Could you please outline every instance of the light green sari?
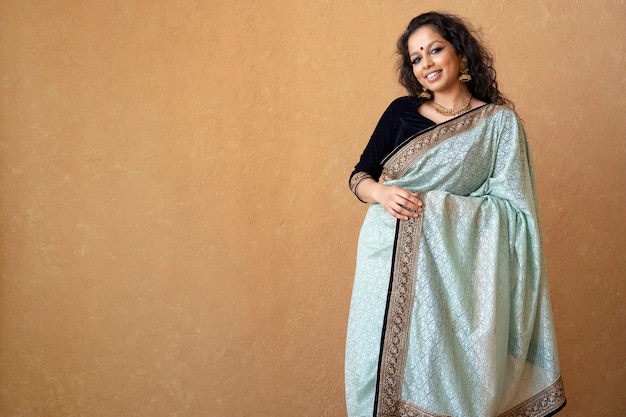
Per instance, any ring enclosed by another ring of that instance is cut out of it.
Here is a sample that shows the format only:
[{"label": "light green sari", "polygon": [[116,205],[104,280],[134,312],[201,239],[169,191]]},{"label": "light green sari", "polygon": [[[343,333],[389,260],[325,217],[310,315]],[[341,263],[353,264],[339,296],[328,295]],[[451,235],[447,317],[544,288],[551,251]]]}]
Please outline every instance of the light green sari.
[{"label": "light green sari", "polygon": [[370,206],[361,230],[346,346],[346,397],[349,417],[434,416],[477,417],[513,416],[536,417],[551,415],[565,404],[565,397],[560,376],[552,316],[541,246],[532,170],[523,127],[513,111],[502,106],[486,105],[411,137],[385,160],[382,180],[387,185],[396,185],[418,193],[424,204],[423,216],[407,221],[397,221],[377,203]]}]

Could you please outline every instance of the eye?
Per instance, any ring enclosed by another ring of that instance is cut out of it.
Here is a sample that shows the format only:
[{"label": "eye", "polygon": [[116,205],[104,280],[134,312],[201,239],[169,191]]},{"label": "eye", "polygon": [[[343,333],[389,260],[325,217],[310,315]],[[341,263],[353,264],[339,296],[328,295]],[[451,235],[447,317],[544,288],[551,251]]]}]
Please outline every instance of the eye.
[{"label": "eye", "polygon": [[416,65],[420,63],[422,59],[421,57],[418,57],[414,58],[411,62],[412,65]]},{"label": "eye", "polygon": [[445,48],[442,47],[436,47],[431,50],[431,54],[436,54],[440,52]]}]

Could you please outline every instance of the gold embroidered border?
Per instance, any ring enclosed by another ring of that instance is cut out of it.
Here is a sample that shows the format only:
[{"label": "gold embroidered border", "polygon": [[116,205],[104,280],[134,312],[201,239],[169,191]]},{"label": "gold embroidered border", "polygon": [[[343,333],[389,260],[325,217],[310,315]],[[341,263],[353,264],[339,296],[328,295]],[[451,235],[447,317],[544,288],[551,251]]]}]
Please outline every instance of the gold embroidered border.
[{"label": "gold embroidered border", "polygon": [[400,410],[406,408],[401,401],[403,375],[405,369],[410,317],[414,296],[417,266],[417,259],[422,226],[422,216],[405,221],[400,221],[397,240],[389,302],[382,348],[381,361],[379,367],[378,398],[376,416],[398,416],[411,414],[398,414]]},{"label": "gold embroidered border", "polygon": [[[566,399],[562,379],[560,376],[557,381],[547,388],[543,390],[538,394],[500,415],[497,417],[541,417],[550,415],[564,406]],[[447,414],[443,414],[430,411],[424,409],[404,400],[400,400],[396,409],[396,414],[384,414],[379,417],[454,417]]]},{"label": "gold embroidered border", "polygon": [[473,128],[486,117],[490,116],[503,107],[491,104],[487,104],[458,118],[453,119],[434,128],[423,134],[417,136],[403,147],[400,151],[390,157],[385,163],[383,168],[382,177],[383,181],[388,181],[402,177],[415,162],[420,158],[429,150],[443,141]]},{"label": "gold embroidered border", "polygon": [[403,400],[400,404],[399,408],[399,412],[398,416],[403,417],[454,417],[447,414],[436,413],[436,412],[426,410],[416,405]]},{"label": "gold embroidered border", "polygon": [[566,400],[562,379],[560,376],[553,384],[536,395],[502,414],[498,417],[542,417],[550,414],[556,411],[564,405]]}]

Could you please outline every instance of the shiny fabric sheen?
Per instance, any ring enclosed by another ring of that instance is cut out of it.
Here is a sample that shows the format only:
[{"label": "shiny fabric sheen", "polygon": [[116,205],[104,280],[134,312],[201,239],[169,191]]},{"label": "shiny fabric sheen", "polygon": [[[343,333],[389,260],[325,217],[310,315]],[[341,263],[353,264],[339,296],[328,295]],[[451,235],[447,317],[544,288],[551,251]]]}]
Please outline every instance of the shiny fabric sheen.
[{"label": "shiny fabric sheen", "polygon": [[[532,170],[523,127],[513,111],[503,107],[487,105],[433,128],[407,141],[385,163],[382,180],[388,185],[397,185],[421,194],[424,205],[423,215],[409,232],[402,232],[398,222],[378,204],[370,205],[359,238],[355,278],[348,326],[345,368],[348,417],[416,416],[497,417],[518,406],[523,409],[560,378],[553,322],[541,246]],[[393,272],[397,266],[398,238],[414,233],[416,260],[409,287],[394,287]],[[388,301],[405,288],[412,288],[410,311],[404,311],[406,346],[395,352],[401,344],[387,346],[394,338],[389,308],[404,310]],[[544,416],[565,402],[563,397],[551,393],[553,405],[528,416]]]}]

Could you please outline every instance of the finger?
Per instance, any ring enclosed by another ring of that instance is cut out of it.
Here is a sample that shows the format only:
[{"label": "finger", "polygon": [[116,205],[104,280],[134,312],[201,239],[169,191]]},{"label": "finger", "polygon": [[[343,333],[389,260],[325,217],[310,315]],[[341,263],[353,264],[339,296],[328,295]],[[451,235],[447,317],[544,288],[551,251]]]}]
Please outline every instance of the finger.
[{"label": "finger", "polygon": [[402,206],[398,204],[394,206],[390,206],[388,210],[387,210],[393,217],[398,219],[401,220],[408,220],[408,211],[402,208]]},{"label": "finger", "polygon": [[414,218],[419,216],[418,210],[411,209],[400,205],[399,204],[399,208],[396,211],[403,221],[404,220],[408,220],[410,218]]},{"label": "finger", "polygon": [[422,210],[422,205],[413,201],[405,200],[400,204],[404,209],[411,211],[412,212],[418,212]]},{"label": "finger", "polygon": [[388,213],[394,218],[400,220],[407,220],[406,216],[403,216],[398,213],[394,211]]},{"label": "finger", "polygon": [[419,200],[413,201],[415,200],[404,200],[400,205],[407,210],[411,212],[421,212],[422,210],[422,202]]},{"label": "finger", "polygon": [[421,211],[423,204],[421,200],[416,196],[416,195],[412,194],[404,198],[404,200],[402,204],[402,205],[411,210],[417,211]]}]

